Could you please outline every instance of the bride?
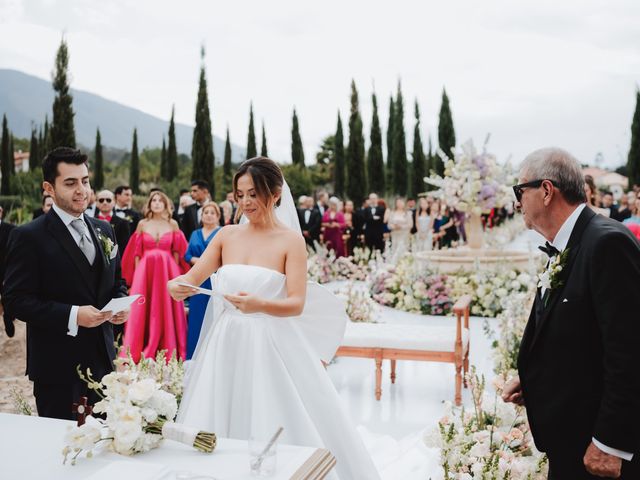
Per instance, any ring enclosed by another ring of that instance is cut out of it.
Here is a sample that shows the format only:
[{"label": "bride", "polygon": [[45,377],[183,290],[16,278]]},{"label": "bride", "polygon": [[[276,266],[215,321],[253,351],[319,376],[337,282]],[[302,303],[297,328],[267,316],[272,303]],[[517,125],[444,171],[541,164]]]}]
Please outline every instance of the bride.
[{"label": "bride", "polygon": [[320,285],[307,282],[306,244],[300,230],[297,214],[290,191],[277,164],[266,157],[256,157],[243,163],[234,177],[233,186],[239,210],[247,221],[238,225],[226,225],[213,239],[196,265],[188,273],[169,282],[168,289],[177,302],[197,292],[193,289],[179,284],[201,285],[211,274],[214,293],[208,307],[196,350],[188,371],[177,421],[201,429],[210,429],[221,437],[244,439],[255,437],[267,438],[280,426],[284,427],[282,443],[327,448],[337,459],[336,469],[340,480],[380,478],[351,420],[341,406],[339,397],[322,364],[331,360],[342,339],[347,320],[342,303]]}]

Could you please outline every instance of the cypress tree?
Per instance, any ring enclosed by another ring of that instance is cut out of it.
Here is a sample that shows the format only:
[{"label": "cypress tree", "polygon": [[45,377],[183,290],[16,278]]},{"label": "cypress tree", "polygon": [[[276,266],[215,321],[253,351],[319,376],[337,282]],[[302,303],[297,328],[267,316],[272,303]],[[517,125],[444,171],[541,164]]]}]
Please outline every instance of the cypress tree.
[{"label": "cypress tree", "polygon": [[393,96],[391,96],[390,99],[389,108],[388,127],[386,136],[387,144],[387,153],[386,176],[386,184],[388,192],[392,194],[393,190],[394,181],[393,179],[394,175],[393,158],[393,140],[394,130],[395,112],[395,108]]},{"label": "cypress tree", "polygon": [[39,165],[39,151],[38,138],[36,130],[33,126],[31,135],[29,155],[29,170],[33,171],[37,169]]},{"label": "cypress tree", "polygon": [[41,165],[45,154],[46,146],[44,142],[44,138],[42,126],[41,124],[38,130],[38,157],[36,161],[37,165]]},{"label": "cypress tree", "polygon": [[[212,198],[215,198],[214,185],[214,167],[215,161],[213,149],[212,127],[211,123],[208,98],[204,61],[205,52],[203,46],[201,49],[201,58],[202,62],[200,71],[199,86],[196,108],[196,114],[192,145],[192,158],[193,164],[192,179],[198,179],[207,181],[210,185]],[[177,157],[176,159],[176,174],[177,172]],[[172,174],[171,178],[175,178]]]},{"label": "cypress tree", "polygon": [[[456,144],[455,132],[448,97],[444,88],[443,87],[442,102],[439,116],[438,135],[439,147],[449,158],[453,158],[452,150]],[[442,160],[437,156],[437,158],[435,167],[438,174],[443,176],[444,172],[444,166]]]},{"label": "cypress tree", "polygon": [[53,119],[51,129],[51,149],[62,146],[75,148],[76,144],[75,137],[72,101],[68,79],[68,62],[69,58],[67,45],[63,37],[56,56],[55,69],[53,75],[52,84],[56,94],[53,105]]},{"label": "cypress tree", "polygon": [[369,187],[372,192],[376,192],[380,195],[384,195],[386,186],[385,177],[385,169],[382,150],[382,135],[378,115],[377,98],[374,92],[372,96],[373,112],[370,137],[371,143],[367,160]]},{"label": "cypress tree", "polygon": [[41,164],[48,152],[52,150],[51,143],[51,133],[48,120],[48,115],[45,115],[45,120],[43,136],[43,142],[40,144],[44,145],[42,149]]},{"label": "cypress tree", "polygon": [[140,193],[139,186],[139,181],[140,167],[138,151],[137,138],[137,129],[134,128],[132,150],[131,154],[130,173],[129,185],[130,185],[134,194]]},{"label": "cypress tree", "polygon": [[299,131],[299,127],[298,118],[294,107],[293,113],[292,126],[292,164],[299,165],[304,168],[304,154],[301,137]]},{"label": "cypress tree", "polygon": [[233,191],[232,179],[232,153],[230,139],[229,129],[227,126],[223,166],[223,180],[222,178],[223,189],[222,196],[229,192]]},{"label": "cypress tree", "polygon": [[257,157],[257,152],[256,141],[254,125],[254,118],[253,114],[252,101],[250,107],[250,116],[248,132],[247,147],[246,159]]},{"label": "cypress tree", "polygon": [[[429,134],[428,145],[428,151],[425,164],[425,171],[427,176],[430,176],[434,167],[434,162],[431,137]],[[425,187],[428,188],[428,185]]]},{"label": "cypress tree", "polygon": [[164,135],[163,134],[162,143],[161,153],[160,170],[160,176],[162,180],[168,180],[168,157]]},{"label": "cypress tree", "polygon": [[418,103],[416,99],[415,106],[415,116],[416,122],[414,132],[412,175],[412,183],[410,195],[413,197],[417,197],[417,195],[425,190],[425,185],[424,178],[426,174],[426,161],[420,134],[420,115]]},{"label": "cypress tree", "polygon": [[10,146],[10,141],[8,128],[6,114],[3,114],[2,127],[2,138],[0,146],[0,162],[2,177],[0,188],[0,195],[10,195],[10,181],[11,171],[13,168],[13,160],[10,156],[9,152]]},{"label": "cypress tree", "polygon": [[171,180],[177,177],[178,171],[178,159],[176,142],[175,133],[175,126],[174,119],[175,107],[173,107],[172,110],[168,135],[167,167],[167,180]]},{"label": "cypress tree", "polygon": [[367,191],[365,164],[365,152],[363,131],[363,127],[359,109],[358,93],[356,88],[355,81],[352,80],[351,87],[351,108],[349,124],[349,138],[346,159],[347,181],[346,189],[348,197],[353,201],[356,206],[360,206],[363,202]]},{"label": "cypress tree", "polygon": [[394,180],[393,187],[396,194],[403,196],[407,194],[408,181],[407,177],[408,173],[407,157],[405,136],[404,123],[404,117],[403,100],[400,81],[398,85],[397,95],[395,103],[395,112],[392,156],[394,172],[393,177]]},{"label": "cypress tree", "polygon": [[640,89],[636,89],[636,106],[631,127],[631,143],[628,157],[627,168],[629,176],[629,185],[630,189],[634,185],[640,185]]},{"label": "cypress tree", "polygon": [[[101,190],[104,185],[104,172],[103,151],[101,143],[101,137],[100,132],[98,127],[96,134],[95,149],[94,181],[94,187],[96,191]],[[135,129],[134,132],[135,135]]]},{"label": "cypress tree", "polygon": [[268,152],[266,136],[264,121],[262,123],[262,139],[261,152],[261,156],[266,157],[268,157]]},{"label": "cypress tree", "polygon": [[340,114],[338,111],[338,116],[336,132],[334,138],[334,194],[341,198],[344,198],[345,190],[345,159],[344,140],[343,129]]},{"label": "cypress tree", "polygon": [[12,132],[10,130],[9,135],[9,150],[10,168],[9,170],[10,176],[15,176],[16,172],[15,171],[15,161],[14,154],[15,156],[14,140],[14,136]]}]

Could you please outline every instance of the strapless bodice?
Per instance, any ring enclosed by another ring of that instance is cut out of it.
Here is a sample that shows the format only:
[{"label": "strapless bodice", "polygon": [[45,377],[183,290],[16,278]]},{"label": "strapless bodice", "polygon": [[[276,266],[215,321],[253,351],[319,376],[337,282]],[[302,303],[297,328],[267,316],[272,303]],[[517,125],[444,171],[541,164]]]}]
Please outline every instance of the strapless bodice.
[{"label": "strapless bodice", "polygon": [[266,298],[284,298],[286,295],[286,277],[284,274],[272,269],[260,266],[241,264],[226,264],[219,268],[216,274],[212,275],[212,285],[214,292],[221,294],[236,294],[240,291]]}]

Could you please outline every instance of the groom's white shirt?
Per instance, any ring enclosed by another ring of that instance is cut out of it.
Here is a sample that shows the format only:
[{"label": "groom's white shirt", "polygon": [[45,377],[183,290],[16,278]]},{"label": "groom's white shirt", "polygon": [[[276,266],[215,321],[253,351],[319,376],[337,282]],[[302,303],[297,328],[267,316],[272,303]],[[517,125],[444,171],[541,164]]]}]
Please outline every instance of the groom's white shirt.
[{"label": "groom's white shirt", "polygon": [[[551,244],[560,252],[563,252],[566,248],[572,232],[579,217],[583,210],[587,207],[586,202],[577,207],[565,221],[559,230]],[[593,443],[602,451],[608,454],[613,455],[628,461],[632,461],[633,454],[606,446],[600,442],[596,438],[592,438]],[[541,295],[544,295],[544,287],[541,292]]]},{"label": "groom's white shirt", "polygon": [[[79,233],[71,226],[71,222],[79,218],[86,224],[82,215],[75,217],[60,209],[55,203],[51,206],[62,221],[76,243],[79,244],[81,237]],[[79,306],[73,305],[70,312],[68,323],[68,329],[67,334],[74,337],[78,334],[78,329],[77,318]],[[87,225],[86,234],[87,239],[92,242]]]}]

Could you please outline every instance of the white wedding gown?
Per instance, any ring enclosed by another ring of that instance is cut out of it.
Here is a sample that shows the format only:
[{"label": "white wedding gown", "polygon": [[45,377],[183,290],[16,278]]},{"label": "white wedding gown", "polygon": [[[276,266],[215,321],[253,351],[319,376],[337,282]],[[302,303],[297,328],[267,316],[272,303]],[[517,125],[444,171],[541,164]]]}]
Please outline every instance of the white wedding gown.
[{"label": "white wedding gown", "polygon": [[[321,286],[310,282],[307,289],[307,298],[303,314],[297,317],[276,317],[261,313],[243,314],[219,295],[213,296],[206,311],[204,323],[193,359],[188,369],[183,397],[176,421],[199,429],[212,431],[221,437],[244,439],[252,437],[269,438],[279,426],[285,427],[279,442],[288,444],[327,448],[337,458],[336,471],[340,480],[379,479],[379,475],[353,423],[341,406],[339,397],[320,360],[330,362],[343,337],[347,319],[342,302]],[[221,267],[212,278],[213,291],[219,294],[234,294],[243,291],[267,298],[284,298],[286,294],[286,275],[260,266],[229,264]]]}]

